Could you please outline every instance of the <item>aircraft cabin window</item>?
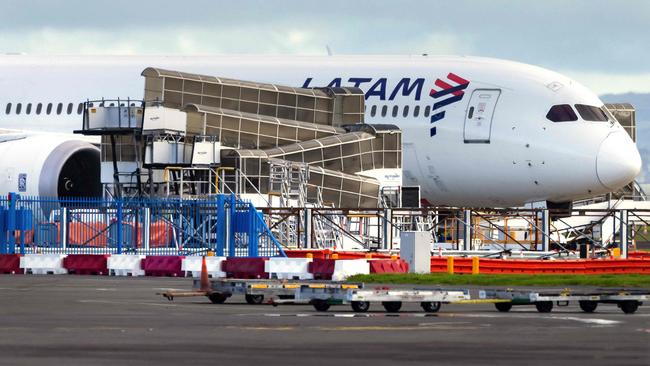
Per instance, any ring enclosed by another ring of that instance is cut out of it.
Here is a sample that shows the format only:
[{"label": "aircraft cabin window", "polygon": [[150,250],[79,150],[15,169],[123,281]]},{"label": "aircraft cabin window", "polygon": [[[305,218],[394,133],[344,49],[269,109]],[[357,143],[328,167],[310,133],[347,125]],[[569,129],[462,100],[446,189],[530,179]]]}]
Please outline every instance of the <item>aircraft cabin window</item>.
[{"label": "aircraft cabin window", "polygon": [[36,114],[39,115],[41,114],[42,108],[42,103],[38,103],[36,107]]},{"label": "aircraft cabin window", "polygon": [[608,121],[608,117],[602,109],[597,107],[581,104],[575,104],[575,107],[580,115],[585,121],[604,122]]},{"label": "aircraft cabin window", "polygon": [[22,103],[17,103],[16,108],[16,114],[19,115],[21,114],[22,107]]},{"label": "aircraft cabin window", "polygon": [[397,117],[398,111],[398,106],[394,106],[392,110],[392,117]]},{"label": "aircraft cabin window", "polygon": [[66,111],[69,116],[72,112],[73,107],[73,103],[69,103],[67,107],[67,110]]},{"label": "aircraft cabin window", "polygon": [[371,108],[370,116],[373,117],[376,115],[377,110],[377,106],[375,105],[374,104]]},{"label": "aircraft cabin window", "polygon": [[12,103],[8,103],[6,107],[5,113],[8,114],[10,114],[11,113]]},{"label": "aircraft cabin window", "polygon": [[62,111],[63,107],[63,103],[58,103],[56,112],[58,116],[59,115],[60,115]]},{"label": "aircraft cabin window", "polygon": [[402,117],[407,117],[409,113],[409,107],[408,105],[404,107],[402,115],[404,116]]},{"label": "aircraft cabin window", "polygon": [[80,114],[78,115],[82,114],[83,110],[83,103],[79,103],[77,109],[77,114]]},{"label": "aircraft cabin window", "polygon": [[47,115],[51,114],[53,105],[51,104],[53,103],[48,103],[46,110],[46,114],[49,114]]},{"label": "aircraft cabin window", "polygon": [[32,104],[33,103],[28,103],[26,107],[26,112],[24,112],[28,115],[31,114]]},{"label": "aircraft cabin window", "polygon": [[430,106],[426,106],[424,112],[424,116],[428,118],[430,114],[430,110],[431,108]]},{"label": "aircraft cabin window", "polygon": [[385,104],[383,107],[382,105],[381,116],[384,117],[385,117],[387,113],[387,107]]},{"label": "aircraft cabin window", "polygon": [[573,109],[570,105],[566,104],[556,105],[552,106],[546,116],[547,119],[553,122],[562,122],[577,121],[578,118]]},{"label": "aircraft cabin window", "polygon": [[419,115],[420,110],[420,106],[415,106],[413,111],[413,115],[414,117],[418,117]]}]

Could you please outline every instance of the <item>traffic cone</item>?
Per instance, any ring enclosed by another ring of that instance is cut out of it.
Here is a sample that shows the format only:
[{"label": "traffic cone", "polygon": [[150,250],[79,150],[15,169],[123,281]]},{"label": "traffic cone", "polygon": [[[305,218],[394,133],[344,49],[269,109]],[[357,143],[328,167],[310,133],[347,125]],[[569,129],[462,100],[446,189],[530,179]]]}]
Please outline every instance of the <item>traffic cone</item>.
[{"label": "traffic cone", "polygon": [[200,290],[203,291],[208,292],[210,289],[210,285],[208,275],[206,260],[205,256],[202,257],[202,262],[200,278]]}]

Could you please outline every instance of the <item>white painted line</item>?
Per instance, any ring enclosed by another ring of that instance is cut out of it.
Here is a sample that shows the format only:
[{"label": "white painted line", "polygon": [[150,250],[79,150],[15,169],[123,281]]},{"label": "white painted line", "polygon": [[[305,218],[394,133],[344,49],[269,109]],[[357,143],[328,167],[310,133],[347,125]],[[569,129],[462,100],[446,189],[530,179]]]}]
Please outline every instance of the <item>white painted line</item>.
[{"label": "white painted line", "polygon": [[565,320],[571,320],[575,321],[589,324],[606,325],[613,325],[623,323],[620,321],[603,319],[595,318],[590,318],[568,317],[559,317],[553,316],[550,318],[554,319]]}]

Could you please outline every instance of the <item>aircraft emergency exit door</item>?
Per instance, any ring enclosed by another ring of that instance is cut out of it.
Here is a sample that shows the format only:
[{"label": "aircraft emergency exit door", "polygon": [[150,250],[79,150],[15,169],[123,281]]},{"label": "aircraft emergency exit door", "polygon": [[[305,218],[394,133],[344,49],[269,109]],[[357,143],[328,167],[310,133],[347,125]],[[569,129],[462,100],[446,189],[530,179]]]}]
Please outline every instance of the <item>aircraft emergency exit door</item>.
[{"label": "aircraft emergency exit door", "polygon": [[466,113],[464,127],[464,143],[490,143],[491,128],[493,116],[500,93],[500,89],[477,89],[473,91]]}]

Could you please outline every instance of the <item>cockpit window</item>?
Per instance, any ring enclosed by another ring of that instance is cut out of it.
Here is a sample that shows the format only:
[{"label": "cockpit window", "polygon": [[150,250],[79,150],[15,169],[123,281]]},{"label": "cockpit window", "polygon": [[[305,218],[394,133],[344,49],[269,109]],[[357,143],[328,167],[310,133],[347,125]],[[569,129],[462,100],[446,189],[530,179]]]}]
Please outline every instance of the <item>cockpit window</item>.
[{"label": "cockpit window", "polygon": [[546,116],[547,119],[553,122],[562,122],[577,121],[578,117],[571,106],[567,104],[563,104],[561,105],[556,105],[552,106]]},{"label": "cockpit window", "polygon": [[608,121],[608,118],[605,112],[600,108],[593,106],[581,104],[576,104],[575,106],[578,112],[582,118],[586,121],[603,122]]}]

